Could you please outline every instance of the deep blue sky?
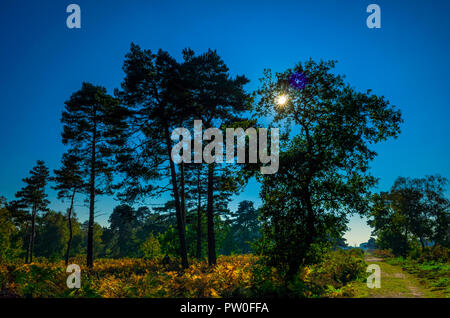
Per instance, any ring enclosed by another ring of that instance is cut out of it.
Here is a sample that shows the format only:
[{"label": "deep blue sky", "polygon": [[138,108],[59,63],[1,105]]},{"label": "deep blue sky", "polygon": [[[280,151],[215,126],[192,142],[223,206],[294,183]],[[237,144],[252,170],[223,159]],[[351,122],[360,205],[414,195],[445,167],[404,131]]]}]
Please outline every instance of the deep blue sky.
[{"label": "deep blue sky", "polygon": [[[339,60],[337,71],[346,75],[348,81],[358,89],[372,89],[377,94],[383,95],[402,110],[405,121],[400,138],[376,146],[379,155],[372,165],[374,175],[380,178],[378,190],[388,189],[398,175],[417,177],[437,173],[450,178],[449,72],[450,68],[449,55],[450,1],[393,1],[365,0],[327,1],[323,0],[307,1],[181,1],[39,1],[3,0],[0,5],[0,91],[1,95],[0,118],[0,194],[11,200],[37,159],[43,159],[51,169],[57,168],[63,149],[60,138],[61,126],[59,121],[65,100],[86,81],[106,86],[109,92],[120,85],[123,75],[121,68],[124,57],[132,41],[144,48],[155,50],[162,48],[179,58],[182,48],[190,47],[198,53],[210,48],[217,49],[234,74],[244,74],[252,80],[247,89],[255,89],[264,68],[269,67],[279,72],[306,58]],[[360,243],[369,239],[370,230],[358,216],[350,221],[351,230],[346,237],[351,244]],[[381,6],[382,29],[368,29],[366,25],[366,6],[375,2]],[[66,5],[77,2],[81,7],[82,29],[66,28]],[[104,197],[98,204],[98,221],[104,224],[116,203]],[[253,181],[243,194],[236,199],[232,207],[241,199],[251,199],[258,202],[258,187]],[[54,192],[50,192],[51,208],[64,210],[64,204],[56,202]],[[86,219],[87,212],[80,199],[77,212],[81,219]]]}]

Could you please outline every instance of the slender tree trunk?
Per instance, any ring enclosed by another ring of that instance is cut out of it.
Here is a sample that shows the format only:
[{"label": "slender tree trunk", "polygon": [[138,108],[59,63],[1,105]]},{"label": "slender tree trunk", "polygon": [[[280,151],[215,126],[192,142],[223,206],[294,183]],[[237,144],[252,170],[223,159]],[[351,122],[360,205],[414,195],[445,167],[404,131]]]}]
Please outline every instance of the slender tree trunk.
[{"label": "slender tree trunk", "polygon": [[36,209],[37,208],[33,207],[32,214],[31,231],[30,235],[29,248],[29,260],[31,264],[33,261],[33,253],[35,234],[35,227],[36,213]]},{"label": "slender tree trunk", "polygon": [[211,267],[216,264],[216,250],[215,241],[214,224],[213,201],[213,188],[214,180],[213,182],[214,174],[214,163],[210,163],[208,167],[208,179],[207,202],[207,218],[208,240],[208,263]]},{"label": "slender tree trunk", "polygon": [[74,189],[71,198],[71,203],[70,207],[68,211],[68,221],[69,235],[69,239],[67,245],[67,249],[66,253],[65,262],[66,266],[68,265],[69,261],[70,252],[72,239],[73,234],[72,227],[72,222],[71,218],[73,209],[74,199],[76,191]]},{"label": "slender tree trunk", "polygon": [[181,162],[180,167],[180,176],[181,195],[180,193],[181,201],[181,207],[182,217],[184,225],[186,225],[187,224],[186,219],[186,214],[185,195],[185,177],[184,162]]},{"label": "slender tree trunk", "polygon": [[92,268],[93,266],[93,246],[94,224],[95,202],[95,190],[96,168],[96,141],[97,135],[96,126],[96,122],[94,122],[92,142],[91,149],[91,157],[90,180],[89,186],[90,198],[89,216],[88,227],[88,231],[87,254],[87,267]]},{"label": "slender tree trunk", "polygon": [[197,259],[201,259],[202,257],[202,225],[201,204],[201,189],[200,184],[201,166],[198,170],[197,181],[197,197],[198,195],[197,202],[197,254],[196,252]]},{"label": "slender tree trunk", "polygon": [[[28,264],[29,262],[29,249],[30,245],[28,241],[27,247],[26,245],[26,250],[25,263]],[[31,235],[28,233],[29,229],[29,225],[27,220],[26,225],[25,232],[25,236],[28,236],[29,241],[30,239]]]},{"label": "slender tree trunk", "polygon": [[[306,229],[307,233],[305,236],[305,246],[309,247],[313,244],[315,240],[317,235],[316,230],[316,218],[313,207],[311,201],[311,195],[308,189],[303,194],[302,203],[305,207],[307,212],[306,219]],[[307,250],[302,250],[299,257],[295,259],[290,259],[289,266],[287,274],[287,278],[286,283],[292,280],[297,273],[301,265],[304,264]]]},{"label": "slender tree trunk", "polygon": [[402,254],[402,256],[406,257],[406,255],[408,251],[408,228],[405,228],[405,243],[404,250]]},{"label": "slender tree trunk", "polygon": [[169,162],[170,168],[172,185],[175,204],[177,223],[180,245],[180,252],[182,260],[182,264],[183,268],[188,268],[187,250],[186,243],[186,238],[185,225],[183,221],[182,213],[180,204],[180,200],[178,191],[178,187],[176,177],[176,173],[174,163],[171,158],[171,141],[169,133],[169,129],[166,125],[165,130],[165,135],[167,146],[167,150],[169,158]]}]

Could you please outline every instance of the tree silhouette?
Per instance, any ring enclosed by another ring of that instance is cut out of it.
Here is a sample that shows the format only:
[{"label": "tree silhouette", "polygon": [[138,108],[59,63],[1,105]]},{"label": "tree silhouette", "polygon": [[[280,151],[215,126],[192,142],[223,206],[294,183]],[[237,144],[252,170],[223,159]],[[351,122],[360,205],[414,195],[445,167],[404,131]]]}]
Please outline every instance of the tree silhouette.
[{"label": "tree silhouette", "polygon": [[160,186],[146,185],[149,181],[169,177],[171,190],[174,199],[182,264],[184,268],[188,267],[184,213],[181,201],[177,175],[175,165],[171,158],[172,143],[170,130],[181,125],[183,118],[185,95],[185,91],[181,76],[179,63],[166,52],[159,50],[155,55],[149,50],[143,50],[135,44],[131,44],[131,48],[124,61],[123,69],[126,75],[122,84],[122,91],[117,93],[121,98],[124,104],[128,106],[131,114],[129,118],[130,128],[127,135],[129,143],[127,147],[122,149],[120,160],[119,171],[126,175],[124,184],[126,188],[121,197],[128,201],[132,201],[137,197],[144,197],[150,195],[158,195],[162,192],[166,191],[169,185]]},{"label": "tree silhouette", "polygon": [[235,245],[235,249],[239,250],[242,253],[248,253],[252,252],[251,242],[254,242],[260,235],[260,221],[258,220],[259,214],[257,209],[255,209],[253,201],[245,200],[239,203],[238,208],[236,212],[232,214],[233,217],[231,230],[236,241]]},{"label": "tree silhouette", "polygon": [[77,193],[85,190],[84,186],[83,175],[79,164],[80,158],[74,155],[65,153],[62,158],[62,166],[59,170],[54,170],[54,177],[51,178],[56,184],[53,188],[58,191],[58,199],[67,198],[70,200],[70,205],[67,211],[67,218],[69,233],[69,238],[65,258],[66,265],[68,264],[73,234],[72,225],[72,217],[75,195]]},{"label": "tree silhouette", "polygon": [[[250,110],[251,97],[245,91],[243,86],[250,81],[244,76],[237,76],[233,78],[230,76],[228,67],[215,50],[209,50],[202,54],[196,56],[192,50],[187,49],[183,51],[184,60],[183,67],[187,85],[190,93],[190,107],[191,120],[197,119],[201,119],[205,129],[215,127],[222,128],[240,121],[245,121],[242,117],[244,112]],[[208,163],[207,186],[207,201],[206,208],[208,239],[208,261],[210,265],[216,264],[216,246],[214,228],[214,189],[218,187],[216,184],[223,174],[218,171],[215,163]]]},{"label": "tree silhouette", "polygon": [[31,209],[31,225],[29,243],[26,255],[26,263],[33,262],[33,252],[35,237],[36,216],[39,211],[45,211],[49,202],[46,198],[45,188],[47,184],[49,176],[49,170],[45,165],[44,161],[38,160],[36,165],[30,172],[30,177],[23,178],[23,182],[27,185],[15,194],[22,206]]},{"label": "tree silhouette", "polygon": [[372,206],[369,215],[368,224],[373,228],[373,232],[377,237],[377,243],[381,248],[392,249],[394,254],[405,256],[410,248],[410,242],[418,239],[423,249],[428,242],[448,247],[450,244],[448,234],[450,207],[450,202],[443,194],[448,181],[440,175],[435,175],[422,178],[412,178],[398,177],[389,192],[382,192],[372,196]]},{"label": "tree silhouette", "polygon": [[[263,200],[262,215],[265,222],[264,233],[267,240],[266,253],[272,257],[275,264],[283,264],[288,277],[293,277],[300,265],[312,262],[321,250],[314,248],[330,242],[330,236],[340,236],[345,228],[345,216],[349,213],[364,213],[367,208],[367,196],[376,180],[368,171],[370,161],[375,157],[376,153],[370,149],[370,145],[395,136],[399,133],[401,114],[383,98],[372,94],[368,91],[364,93],[358,92],[343,81],[343,77],[332,72],[335,62],[316,62],[309,60],[274,76],[268,69],[262,81],[262,88],[258,91],[260,98],[256,110],[260,116],[274,115],[274,122],[285,127],[283,135],[291,140],[284,143],[283,150],[280,154],[280,166],[277,174],[264,176],[261,195]],[[306,86],[300,89],[289,84],[289,80],[293,73],[302,73],[306,79]],[[283,103],[276,104],[279,95],[287,97]]]},{"label": "tree silhouette", "polygon": [[113,180],[113,162],[115,150],[123,144],[122,128],[126,127],[122,123],[124,109],[120,107],[119,101],[106,93],[106,88],[83,82],[81,89],[73,94],[65,104],[65,109],[62,115],[63,130],[62,137],[63,143],[70,146],[68,153],[80,159],[79,164],[83,175],[87,176],[86,181],[89,198],[89,214],[87,248],[87,267],[93,267],[93,246],[95,203],[95,196],[112,192],[111,184]]}]

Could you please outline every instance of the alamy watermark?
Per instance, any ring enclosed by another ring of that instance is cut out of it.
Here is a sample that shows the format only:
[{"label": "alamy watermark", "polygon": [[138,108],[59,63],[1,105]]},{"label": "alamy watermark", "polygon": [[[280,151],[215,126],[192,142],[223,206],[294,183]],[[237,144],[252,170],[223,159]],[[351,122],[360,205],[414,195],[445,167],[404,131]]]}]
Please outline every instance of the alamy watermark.
[{"label": "alamy watermark", "polygon": [[79,5],[77,4],[71,4],[67,6],[66,11],[66,12],[71,14],[66,18],[66,26],[70,29],[77,28],[77,29],[81,28],[81,9]]},{"label": "alamy watermark", "polygon": [[[237,152],[237,163],[257,163],[259,158],[259,163],[265,164],[260,168],[261,174],[273,174],[277,172],[279,167],[279,128],[270,128],[270,155],[268,144],[268,129],[264,128],[258,128],[258,130],[252,127],[245,130],[242,128],[225,128],[226,163],[235,163],[235,153]],[[178,128],[174,129],[171,136],[172,140],[179,142],[172,147],[171,156],[174,163],[178,164],[182,162],[187,163],[192,163],[192,144],[194,149],[193,163],[224,163],[224,138],[222,130],[215,128],[208,128],[203,132],[201,120],[194,120],[193,139],[189,130],[185,128]],[[246,158],[246,137],[248,137],[248,158]],[[203,140],[210,141],[203,149]],[[237,140],[236,151],[235,150],[235,136]]]},{"label": "alamy watermark", "polygon": [[77,289],[81,288],[81,269],[79,265],[75,264],[71,264],[67,266],[66,271],[68,273],[72,273],[67,277],[66,284],[69,289],[77,288]]},{"label": "alamy watermark", "polygon": [[366,272],[371,273],[373,273],[367,277],[367,287],[372,289],[375,288],[381,288],[381,270],[379,265],[375,264],[370,264],[367,268]]},{"label": "alamy watermark", "polygon": [[[77,4],[69,4],[66,8],[66,13],[70,13],[66,19],[66,26],[70,29],[81,29],[81,7]],[[376,28],[378,29],[381,28],[381,10],[379,4],[369,4],[366,9],[366,13],[372,13],[367,17],[366,22],[367,27],[371,29]]]},{"label": "alamy watermark", "polygon": [[371,29],[376,28],[381,28],[381,9],[379,5],[377,4],[371,4],[367,6],[366,11],[368,13],[372,13],[367,17],[366,22],[367,27]]}]

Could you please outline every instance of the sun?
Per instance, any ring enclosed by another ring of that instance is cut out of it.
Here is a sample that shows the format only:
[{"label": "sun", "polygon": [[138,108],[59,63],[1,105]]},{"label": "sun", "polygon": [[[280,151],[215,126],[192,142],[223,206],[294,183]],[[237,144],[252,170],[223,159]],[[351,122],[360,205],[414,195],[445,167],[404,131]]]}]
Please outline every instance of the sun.
[{"label": "sun", "polygon": [[282,95],[278,96],[276,101],[279,106],[284,106],[287,102],[288,99],[286,95]]}]

